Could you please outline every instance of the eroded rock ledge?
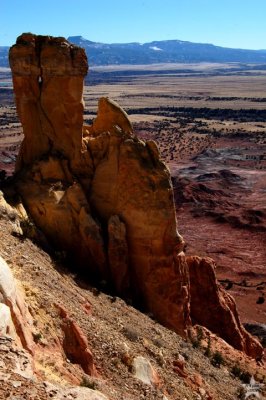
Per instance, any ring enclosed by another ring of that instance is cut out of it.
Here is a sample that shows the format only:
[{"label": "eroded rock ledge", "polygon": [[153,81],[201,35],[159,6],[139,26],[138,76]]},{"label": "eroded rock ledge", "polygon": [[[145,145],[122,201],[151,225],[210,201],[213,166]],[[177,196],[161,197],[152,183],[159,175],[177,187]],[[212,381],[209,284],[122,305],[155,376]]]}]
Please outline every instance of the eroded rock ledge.
[{"label": "eroded rock ledge", "polygon": [[[83,80],[88,68],[84,50],[70,44],[65,39],[24,34],[17,39],[17,43],[10,49],[10,63],[12,71],[18,113],[23,127],[24,137],[16,167],[17,175],[17,188],[29,213],[37,225],[56,248],[67,251],[73,263],[83,269],[89,278],[111,282],[117,293],[125,298],[130,298],[152,313],[158,321],[186,337],[193,322],[204,324],[238,349],[255,358],[262,358],[262,347],[240,324],[233,299],[217,285],[212,259],[186,258],[183,252],[183,239],[178,233],[169,171],[161,160],[156,144],[151,141],[143,142],[136,137],[126,114],[115,102],[105,98],[100,99],[97,117],[92,126],[83,126],[83,102],[82,98]],[[213,312],[221,316],[218,324],[213,318]]]}]

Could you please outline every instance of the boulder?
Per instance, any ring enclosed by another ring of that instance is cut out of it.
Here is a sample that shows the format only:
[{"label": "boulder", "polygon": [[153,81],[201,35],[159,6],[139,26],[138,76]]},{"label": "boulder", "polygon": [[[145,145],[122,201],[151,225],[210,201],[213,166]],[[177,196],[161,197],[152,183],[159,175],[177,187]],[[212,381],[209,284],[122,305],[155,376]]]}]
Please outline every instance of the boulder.
[{"label": "boulder", "polygon": [[108,400],[109,398],[107,397],[102,393],[100,391],[91,389],[87,387],[65,387],[53,384],[49,382],[45,382],[46,392],[48,398],[52,398],[55,400],[71,399],[80,400]]},{"label": "boulder", "polygon": [[96,370],[94,365],[93,356],[89,348],[88,343],[86,337],[77,323],[70,318],[65,318],[62,326],[64,334],[63,348],[67,357],[72,363],[79,364],[82,368],[86,374],[93,376],[97,376]]},{"label": "boulder", "polygon": [[158,386],[160,382],[158,375],[154,368],[152,366],[149,360],[148,361],[145,357],[139,356],[133,359],[132,367],[132,371],[135,377],[147,385]]},{"label": "boulder", "polygon": [[62,346],[66,355],[70,362],[77,364],[79,364],[86,374],[93,376],[97,376],[96,368],[94,364],[93,356],[88,344],[86,336],[78,324],[70,317],[68,312],[65,307],[60,304],[54,304],[58,310],[59,314],[62,319],[62,325],[61,325],[64,335]]},{"label": "boulder", "polygon": [[24,295],[22,289],[18,287],[18,285],[14,278],[11,270],[3,258],[0,255],[0,306],[1,326],[0,330],[5,330],[6,332],[20,341],[24,348],[33,354],[34,348],[34,344],[31,333],[32,329],[32,319],[24,299]]},{"label": "boulder", "polygon": [[0,334],[1,336],[5,336],[7,335],[13,337],[15,336],[15,330],[12,319],[10,309],[6,304],[0,303]]}]

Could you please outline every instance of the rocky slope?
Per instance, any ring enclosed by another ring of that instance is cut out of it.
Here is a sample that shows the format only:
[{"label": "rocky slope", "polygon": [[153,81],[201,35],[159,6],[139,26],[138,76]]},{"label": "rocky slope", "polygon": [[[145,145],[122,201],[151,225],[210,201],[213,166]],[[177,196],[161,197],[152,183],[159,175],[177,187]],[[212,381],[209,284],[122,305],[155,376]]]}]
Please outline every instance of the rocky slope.
[{"label": "rocky slope", "polygon": [[[0,340],[0,374],[1,380],[0,397],[6,398],[7,394],[14,398],[37,399],[85,399],[133,400],[145,398],[151,400],[165,399],[172,400],[196,399],[235,400],[243,388],[243,382],[232,374],[236,366],[244,373],[253,375],[258,383],[266,379],[266,371],[253,360],[245,356],[208,331],[195,330],[193,345],[173,332],[165,328],[149,316],[139,312],[120,298],[109,295],[87,283],[74,272],[70,272],[61,256],[53,259],[18,231],[13,210],[11,215],[2,206],[0,216],[0,255],[4,258],[24,293],[24,299],[32,318],[33,356],[22,348],[16,335],[11,337],[1,330]],[[86,374],[83,368],[83,358],[73,358],[73,340],[67,342],[65,332],[66,318],[72,321],[69,325],[69,333],[74,325],[79,328],[72,331],[81,331],[87,342],[87,348],[92,356],[94,371],[92,375]],[[153,368],[148,367],[150,382],[146,374],[137,376],[133,365],[139,361],[139,357],[143,357]],[[223,362],[221,366],[213,365],[216,351],[222,354]]]},{"label": "rocky slope", "polygon": [[[183,239],[177,231],[173,193],[169,171],[161,160],[156,144],[151,141],[144,142],[136,138],[126,114],[117,104],[105,98],[100,100],[97,118],[91,126],[83,126],[83,107],[82,94],[83,78],[87,71],[87,60],[83,50],[72,45],[62,38],[54,38],[23,34],[11,49],[10,57],[17,107],[25,135],[16,166],[16,174],[11,183],[5,190],[7,195],[16,193],[22,197],[23,205],[17,201],[13,210],[13,221],[23,220],[24,231],[31,229],[27,213],[45,237],[35,231],[35,235],[47,246],[65,255],[76,274],[79,270],[87,280],[102,285],[112,293],[118,295],[152,315],[155,319],[182,336],[198,343],[203,341],[206,348],[217,343],[218,348],[233,349],[221,340],[210,334],[209,329],[235,347],[258,361],[263,357],[262,346],[241,326],[233,298],[219,286],[215,277],[215,265],[211,259],[185,256]],[[46,335],[49,339],[48,352],[58,352],[58,370],[53,371],[54,378],[59,375],[77,383],[73,378],[75,371],[65,365],[65,356],[73,365],[78,364],[86,374],[96,378],[102,368],[106,376],[112,365],[96,364],[88,342],[88,327],[73,309],[75,304],[62,293],[69,294],[69,288],[63,288],[57,274],[55,279],[47,282],[46,296],[50,301],[49,312],[43,305],[46,322],[54,332]],[[140,371],[147,371],[143,382],[151,384],[155,391],[150,393],[151,398],[160,398],[165,391],[158,374],[147,360],[131,354],[130,349],[123,345],[125,350],[113,349],[110,355],[120,353],[122,362],[138,377],[143,375]],[[190,388],[202,388],[205,392],[202,398],[213,398],[208,386],[202,383],[202,378],[191,377],[185,367],[185,361],[179,357],[173,361],[174,371],[184,378]],[[73,289],[86,315],[91,315],[91,301]],[[110,337],[105,325],[101,329],[103,348],[110,351]],[[244,365],[252,366],[263,379],[263,374],[251,360],[235,351],[237,359],[244,359]],[[112,297],[110,301],[116,303],[120,315],[128,311],[122,300]],[[37,351],[35,357],[39,367],[48,364]],[[2,197],[2,208],[9,217],[12,210]],[[31,297],[31,314],[39,314],[39,308]],[[40,334],[32,329],[32,335],[39,346]],[[126,334],[136,342],[139,335],[131,331]],[[20,329],[16,329],[15,338],[23,338]],[[31,279],[35,279],[39,272],[33,269]],[[22,232],[16,224],[16,234],[20,236]],[[58,297],[58,293],[62,294],[62,301],[53,301]],[[196,328],[195,324],[203,325],[207,328]],[[3,304],[10,305],[3,295]],[[44,289],[43,285],[40,289],[42,299]],[[117,387],[112,397],[117,396]],[[42,284],[48,279],[43,276]],[[4,327],[7,334],[10,328]]]}]

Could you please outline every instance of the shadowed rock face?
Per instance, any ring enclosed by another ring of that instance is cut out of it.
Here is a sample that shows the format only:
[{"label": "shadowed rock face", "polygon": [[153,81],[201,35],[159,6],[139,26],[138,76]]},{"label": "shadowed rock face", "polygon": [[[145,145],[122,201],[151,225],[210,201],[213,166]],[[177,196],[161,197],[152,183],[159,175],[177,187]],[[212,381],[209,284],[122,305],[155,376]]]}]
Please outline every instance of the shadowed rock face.
[{"label": "shadowed rock face", "polygon": [[[29,213],[37,225],[57,248],[67,251],[74,263],[85,271],[88,277],[111,282],[118,294],[135,302],[151,312],[158,321],[186,337],[191,324],[190,311],[190,290],[189,268],[183,251],[183,240],[177,231],[173,194],[169,171],[161,160],[156,144],[151,141],[144,142],[135,137],[126,113],[115,103],[107,99],[100,99],[97,117],[92,126],[83,126],[83,104],[82,100],[83,78],[88,69],[84,51],[69,44],[65,39],[28,35],[21,35],[10,51],[10,62],[12,70],[18,111],[22,123],[25,136],[17,166],[17,186]],[[242,348],[253,356],[261,356],[261,346],[254,340],[254,351],[250,352],[247,347]],[[236,324],[232,324],[232,338],[236,332],[243,338],[247,333]],[[217,286],[210,279],[211,290],[218,291]],[[234,345],[234,340],[227,334],[226,340]],[[223,306],[219,296],[216,309]],[[227,319],[234,317],[230,314]]]}]

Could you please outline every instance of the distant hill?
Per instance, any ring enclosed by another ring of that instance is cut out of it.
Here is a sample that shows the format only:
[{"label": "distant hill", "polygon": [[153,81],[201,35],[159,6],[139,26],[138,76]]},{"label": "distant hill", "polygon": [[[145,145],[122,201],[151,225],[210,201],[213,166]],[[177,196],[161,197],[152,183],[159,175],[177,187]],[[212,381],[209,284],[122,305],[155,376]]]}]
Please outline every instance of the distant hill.
[{"label": "distant hill", "polygon": [[121,44],[117,43],[113,44],[96,43],[85,39],[81,36],[73,36],[68,38],[70,42],[85,48],[88,56],[90,65],[132,64],[172,63],[180,62],[181,63],[208,62],[230,62],[261,63],[266,62],[266,50],[249,50],[225,48],[208,44],[203,44],[177,40],[155,41],[148,43],[141,44],[137,42]]},{"label": "distant hill", "polygon": [[7,67],[9,66],[8,59],[8,55],[9,47],[5,46],[0,46],[0,67]]},{"label": "distant hill", "polygon": [[[71,36],[67,39],[72,43],[84,47],[88,56],[90,65],[135,64],[172,63],[222,62],[266,63],[266,50],[250,50],[226,48],[208,44],[194,43],[186,41],[175,40],[157,41],[141,44],[136,42],[128,43],[116,43],[110,44],[94,42],[86,39],[81,36]],[[0,66],[4,67],[8,66],[8,47],[0,47]]]}]

